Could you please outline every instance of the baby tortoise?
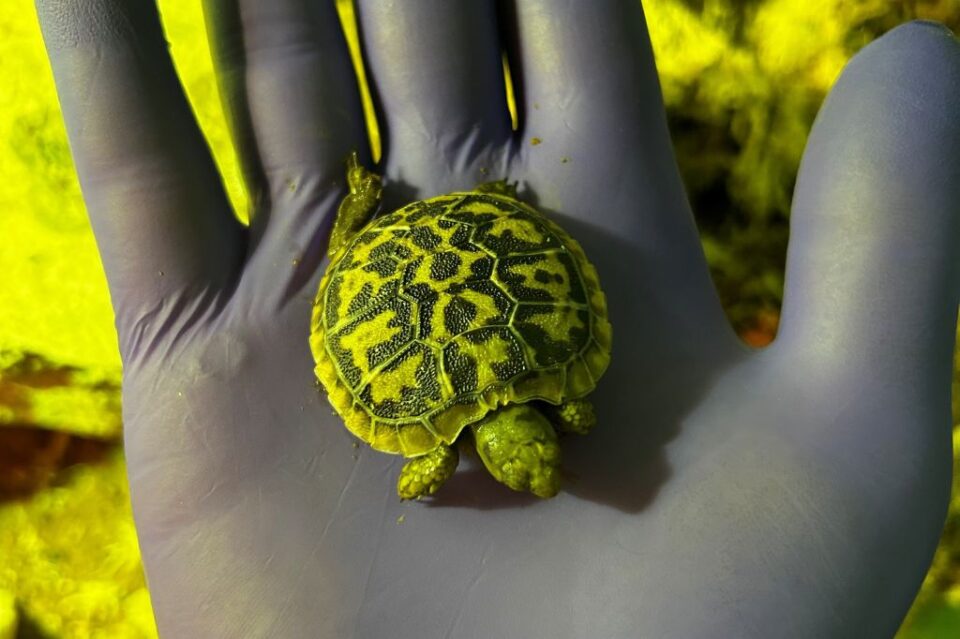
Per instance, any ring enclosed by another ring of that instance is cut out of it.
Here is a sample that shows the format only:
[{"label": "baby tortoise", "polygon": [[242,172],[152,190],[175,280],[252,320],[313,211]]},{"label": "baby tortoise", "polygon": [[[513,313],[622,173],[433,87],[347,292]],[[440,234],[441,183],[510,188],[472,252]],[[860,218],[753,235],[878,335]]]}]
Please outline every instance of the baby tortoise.
[{"label": "baby tortoise", "polygon": [[510,488],[548,498],[556,495],[560,486],[558,431],[585,434],[596,424],[592,405],[586,400],[610,362],[612,332],[597,274],[578,243],[557,225],[518,198],[514,187],[503,181],[482,184],[472,191],[452,193],[418,201],[371,220],[381,198],[381,178],[360,165],[355,152],[348,160],[348,194],[338,209],[329,244],[330,263],[321,281],[312,312],[310,344],[316,365],[315,373],[348,430],[377,450],[410,458],[399,475],[397,490],[403,500],[433,494],[453,474],[459,460],[457,441],[462,431],[492,475]]}]

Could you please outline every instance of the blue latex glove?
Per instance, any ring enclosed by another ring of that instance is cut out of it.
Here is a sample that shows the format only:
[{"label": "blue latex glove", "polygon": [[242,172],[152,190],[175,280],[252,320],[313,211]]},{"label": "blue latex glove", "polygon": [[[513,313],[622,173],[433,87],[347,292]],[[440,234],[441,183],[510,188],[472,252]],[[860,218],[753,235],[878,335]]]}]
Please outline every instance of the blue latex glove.
[{"label": "blue latex glove", "polygon": [[[721,312],[674,160],[644,18],[637,1],[517,1],[498,23],[492,2],[359,2],[363,41],[383,127],[386,208],[501,177],[519,180],[521,195],[555,217],[580,241],[599,269],[614,326],[613,364],[594,396],[600,425],[588,437],[564,440],[564,490],[552,501],[510,492],[468,459],[435,499],[401,504],[393,487],[403,459],[359,448],[316,388],[307,341],[312,298],[323,270],[326,236],[344,189],[344,159],[351,149],[368,149],[356,84],[332,1],[206,1],[222,87],[256,208],[249,229],[237,222],[171,65],[153,2],[127,0],[37,1],[76,164],[112,295],[124,368],[123,401],[129,481],[139,538],[160,632],[164,637],[557,638],[590,637],[890,637],[897,629],[925,574],[944,520],[951,474],[950,374],[958,298],[957,234],[960,210],[960,48],[949,32],[931,22],[902,25],[856,55],[829,96],[811,134],[796,188],[781,333],[773,346],[757,352],[740,345]],[[519,132],[511,131],[501,73],[500,44],[509,50],[518,86]]]}]

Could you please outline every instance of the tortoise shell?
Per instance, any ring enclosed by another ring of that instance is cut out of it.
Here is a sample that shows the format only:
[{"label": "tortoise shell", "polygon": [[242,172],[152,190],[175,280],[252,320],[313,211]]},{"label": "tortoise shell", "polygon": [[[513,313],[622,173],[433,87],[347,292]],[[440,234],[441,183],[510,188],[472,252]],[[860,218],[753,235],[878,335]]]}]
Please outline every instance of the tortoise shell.
[{"label": "tortoise shell", "polygon": [[506,404],[540,400],[556,404],[590,393],[610,362],[611,332],[605,300],[596,272],[577,242],[536,210],[507,195],[465,191],[419,201],[371,221],[334,255],[319,286],[312,316],[310,341],[317,377],[349,430],[377,450],[413,457],[454,442],[464,427],[483,418],[489,411]]}]

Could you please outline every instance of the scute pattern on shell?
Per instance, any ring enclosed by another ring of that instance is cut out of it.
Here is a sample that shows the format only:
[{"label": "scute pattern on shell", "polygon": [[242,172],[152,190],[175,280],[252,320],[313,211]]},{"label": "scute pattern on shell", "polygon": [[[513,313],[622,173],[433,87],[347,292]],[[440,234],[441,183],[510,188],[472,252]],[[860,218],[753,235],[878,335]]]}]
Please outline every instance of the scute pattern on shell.
[{"label": "scute pattern on shell", "polygon": [[589,394],[609,363],[611,339],[605,300],[594,269],[577,243],[561,228],[521,202],[498,194],[470,192],[452,194],[416,202],[373,221],[337,253],[322,280],[314,307],[310,339],[318,377],[349,430],[381,451],[416,456],[433,450],[440,442],[453,443],[463,428],[498,406],[538,399],[556,404]]}]

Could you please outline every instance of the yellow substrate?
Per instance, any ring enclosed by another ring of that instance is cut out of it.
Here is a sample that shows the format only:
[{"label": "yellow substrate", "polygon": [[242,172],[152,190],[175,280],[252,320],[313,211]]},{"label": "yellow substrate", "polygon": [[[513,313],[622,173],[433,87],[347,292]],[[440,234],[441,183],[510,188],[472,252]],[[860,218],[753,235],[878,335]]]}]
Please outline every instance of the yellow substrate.
[{"label": "yellow substrate", "polygon": [[[29,501],[0,503],[0,591],[13,593],[25,617],[43,633],[60,638],[108,637],[119,639],[151,639],[157,636],[149,597],[142,570],[135,531],[130,510],[123,457],[118,449],[103,464],[78,466],[69,471],[63,484],[38,492]],[[3,614],[0,601],[0,620]]]}]

